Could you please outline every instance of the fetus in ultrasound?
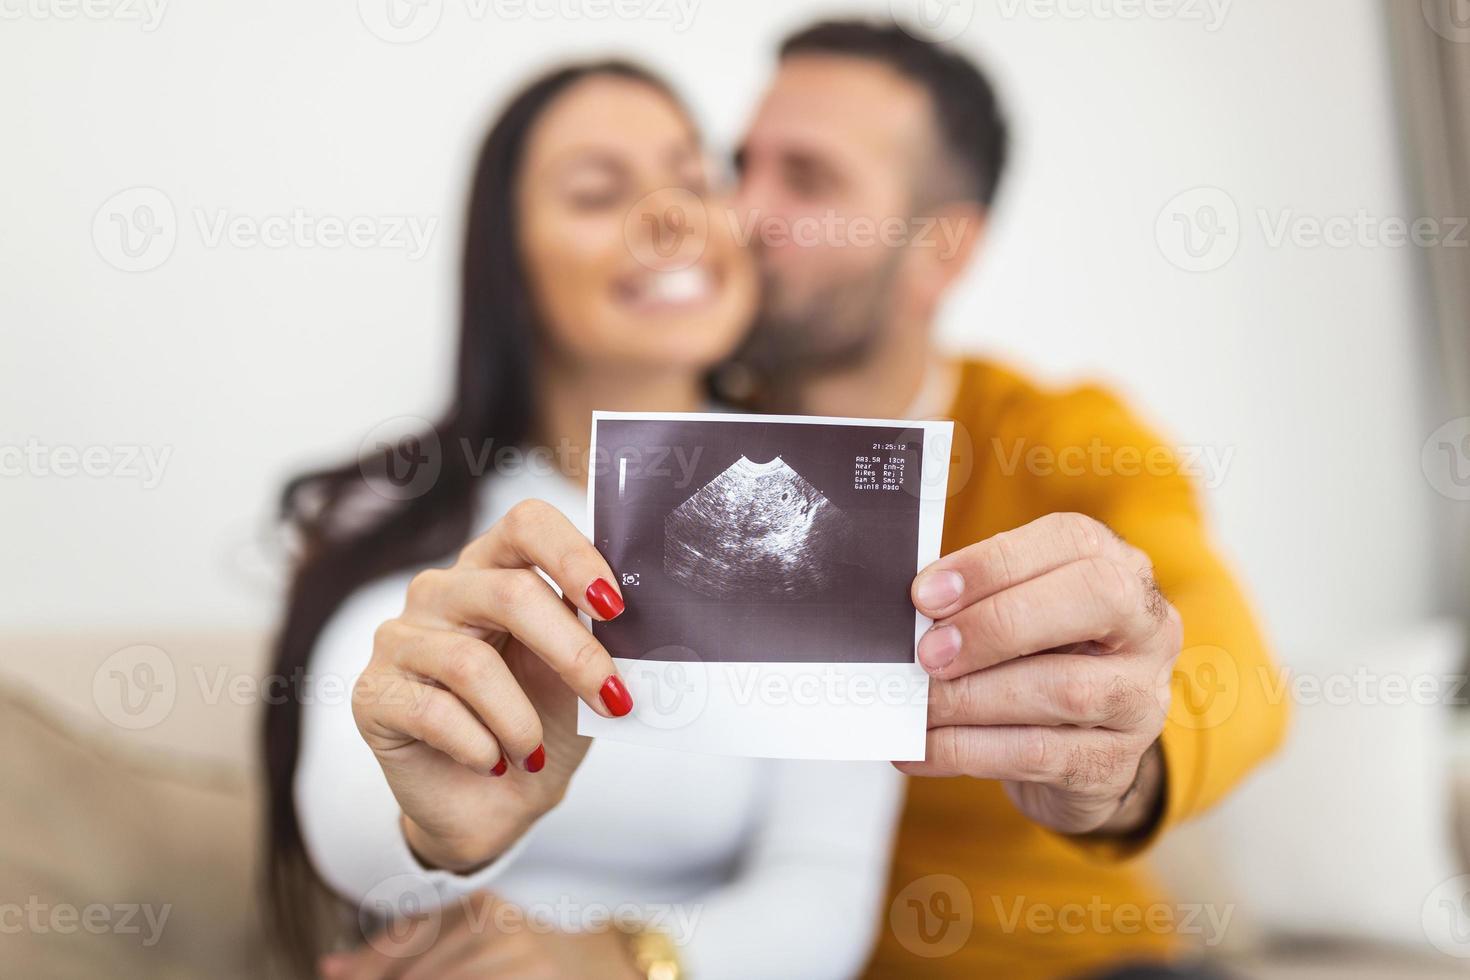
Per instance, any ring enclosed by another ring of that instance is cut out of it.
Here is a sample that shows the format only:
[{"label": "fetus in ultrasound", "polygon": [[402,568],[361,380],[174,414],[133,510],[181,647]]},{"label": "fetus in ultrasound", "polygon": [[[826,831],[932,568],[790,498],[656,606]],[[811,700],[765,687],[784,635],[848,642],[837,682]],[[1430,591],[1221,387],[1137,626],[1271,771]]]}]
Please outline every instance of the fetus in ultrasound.
[{"label": "fetus in ultrasound", "polygon": [[673,579],[701,595],[723,599],[798,599],[820,594],[836,583],[842,563],[849,557],[852,531],[850,518],[778,456],[765,463],[755,463],[743,456],[667,515],[664,524],[664,571]]}]

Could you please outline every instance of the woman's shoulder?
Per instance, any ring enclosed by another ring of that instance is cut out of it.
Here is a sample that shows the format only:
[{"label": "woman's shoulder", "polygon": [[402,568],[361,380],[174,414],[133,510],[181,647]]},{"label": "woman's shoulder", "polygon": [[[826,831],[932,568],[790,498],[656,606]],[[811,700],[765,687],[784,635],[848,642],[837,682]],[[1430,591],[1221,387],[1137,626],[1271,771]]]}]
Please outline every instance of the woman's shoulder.
[{"label": "woman's shoulder", "polygon": [[389,575],[369,582],[357,588],[333,612],[320,633],[311,658],[312,668],[314,672],[349,673],[354,676],[366,665],[371,654],[373,638],[378,626],[401,613],[409,582],[418,569]]},{"label": "woman's shoulder", "polygon": [[[339,663],[347,656],[365,661],[371,647],[371,638],[378,626],[401,613],[409,581],[422,568],[414,568],[375,579],[357,588],[335,610],[322,630],[312,661],[319,666],[329,660]],[[483,533],[518,503],[527,499],[542,499],[561,510],[580,528],[585,522],[585,498],[570,481],[556,472],[539,473],[528,467],[488,476],[480,489],[477,503],[476,534]]]},{"label": "woman's shoulder", "polygon": [[522,465],[489,475],[483,479],[477,503],[476,533],[484,533],[520,502],[529,499],[540,499],[554,506],[585,534],[589,530],[586,526],[586,490],[564,474],[553,453],[551,460],[539,460],[532,449],[526,451]]}]

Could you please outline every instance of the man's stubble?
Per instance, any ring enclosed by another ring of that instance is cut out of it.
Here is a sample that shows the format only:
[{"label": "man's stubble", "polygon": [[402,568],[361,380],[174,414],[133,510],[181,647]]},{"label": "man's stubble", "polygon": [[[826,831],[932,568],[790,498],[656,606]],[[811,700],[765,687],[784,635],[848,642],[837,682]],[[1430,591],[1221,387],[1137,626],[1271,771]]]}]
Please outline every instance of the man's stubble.
[{"label": "man's stubble", "polygon": [[876,267],[829,282],[798,296],[783,278],[763,268],[761,279],[761,300],[753,326],[745,342],[715,376],[720,394],[732,401],[769,412],[796,411],[802,384],[815,378],[864,366],[876,354],[892,311],[894,286],[902,253],[892,249]]}]

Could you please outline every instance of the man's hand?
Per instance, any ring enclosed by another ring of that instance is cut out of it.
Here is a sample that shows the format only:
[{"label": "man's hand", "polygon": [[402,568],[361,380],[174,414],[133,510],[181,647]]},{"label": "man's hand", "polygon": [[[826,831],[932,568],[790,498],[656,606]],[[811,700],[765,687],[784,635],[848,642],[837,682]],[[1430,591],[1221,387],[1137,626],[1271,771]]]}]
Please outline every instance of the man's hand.
[{"label": "man's hand", "polygon": [[932,677],[926,761],[896,764],[909,775],[964,776],[1001,780],[1018,808],[1036,822],[1063,833],[1125,835],[1144,830],[1164,788],[1164,772],[1157,742],[1167,714],[1172,667],[1181,649],[1181,618],[1155,586],[1150,559],[1099,522],[1080,514],[1056,513],[946,556],[922,571],[911,588],[915,606],[936,621],[918,644],[919,660]]}]

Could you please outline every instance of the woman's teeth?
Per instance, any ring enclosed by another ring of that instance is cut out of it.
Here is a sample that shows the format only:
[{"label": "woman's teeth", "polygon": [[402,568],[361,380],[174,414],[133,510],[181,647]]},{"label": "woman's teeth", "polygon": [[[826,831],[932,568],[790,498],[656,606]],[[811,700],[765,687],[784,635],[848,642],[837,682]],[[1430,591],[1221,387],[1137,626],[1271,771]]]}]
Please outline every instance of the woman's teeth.
[{"label": "woman's teeth", "polygon": [[705,299],[712,293],[713,283],[709,274],[702,268],[697,266],[670,272],[652,273],[646,276],[639,297],[642,302],[657,304],[687,304]]}]

